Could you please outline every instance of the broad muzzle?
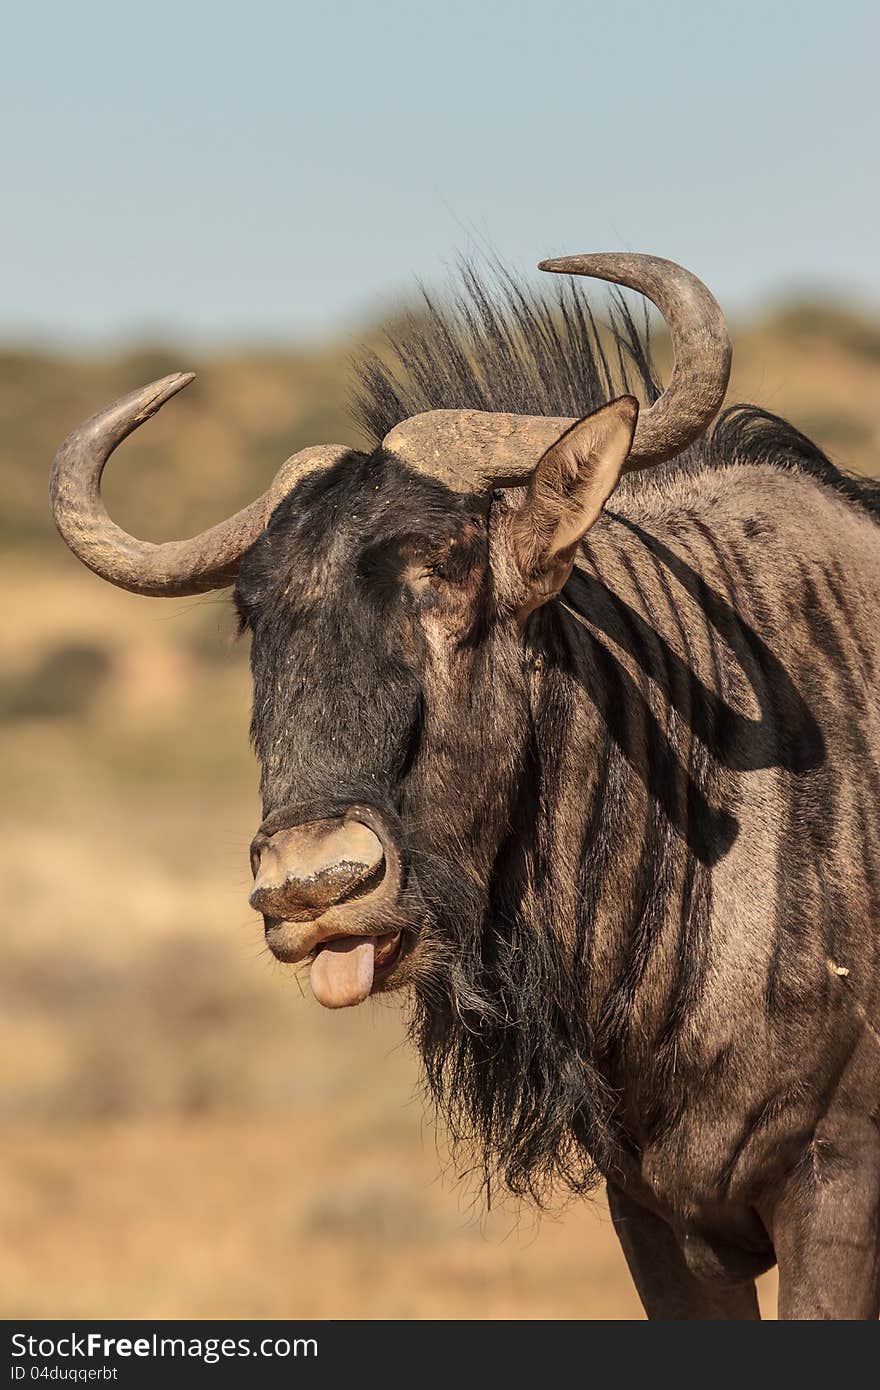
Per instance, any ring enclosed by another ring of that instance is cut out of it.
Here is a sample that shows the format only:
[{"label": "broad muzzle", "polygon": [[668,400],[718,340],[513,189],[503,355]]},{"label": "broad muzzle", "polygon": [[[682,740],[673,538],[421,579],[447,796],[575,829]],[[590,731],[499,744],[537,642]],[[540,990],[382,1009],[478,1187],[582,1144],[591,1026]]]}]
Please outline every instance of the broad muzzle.
[{"label": "broad muzzle", "polygon": [[282,829],[267,837],[258,834],[251,849],[256,879],[250,898],[251,906],[269,918],[301,923],[314,921],[332,908],[368,896],[382,886],[386,866],[384,846],[375,832],[358,820],[332,819]]},{"label": "broad muzzle", "polygon": [[357,1002],[348,995],[369,992],[365,964],[357,986],[344,978],[355,957],[346,964],[345,953],[370,940],[375,951],[359,953],[365,963],[368,955],[377,969],[403,926],[400,905],[402,882],[401,861],[396,838],[379,813],[369,806],[352,806],[339,815],[289,825],[283,811],[269,817],[251,844],[251,856],[254,884],[249,903],[264,916],[266,941],[276,958],[289,964],[323,957],[316,976],[339,984],[319,994],[323,1002]]}]

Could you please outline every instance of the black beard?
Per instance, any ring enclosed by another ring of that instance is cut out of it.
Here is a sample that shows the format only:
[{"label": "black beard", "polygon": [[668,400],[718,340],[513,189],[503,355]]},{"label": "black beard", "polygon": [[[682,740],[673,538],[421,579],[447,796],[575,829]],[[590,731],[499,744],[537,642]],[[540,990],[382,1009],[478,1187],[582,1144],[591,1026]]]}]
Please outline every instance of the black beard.
[{"label": "black beard", "polygon": [[492,902],[487,911],[486,892],[437,858],[428,874],[419,866],[420,886],[430,880],[429,906],[435,909],[421,930],[408,1033],[421,1056],[427,1092],[448,1127],[457,1168],[479,1174],[488,1200],[499,1185],[544,1207],[556,1186],[580,1195],[597,1187],[616,1149],[610,1117],[614,1105],[606,1083],[592,1063],[593,1039],[586,1015],[587,991],[584,973],[551,926],[536,932],[513,903]]}]

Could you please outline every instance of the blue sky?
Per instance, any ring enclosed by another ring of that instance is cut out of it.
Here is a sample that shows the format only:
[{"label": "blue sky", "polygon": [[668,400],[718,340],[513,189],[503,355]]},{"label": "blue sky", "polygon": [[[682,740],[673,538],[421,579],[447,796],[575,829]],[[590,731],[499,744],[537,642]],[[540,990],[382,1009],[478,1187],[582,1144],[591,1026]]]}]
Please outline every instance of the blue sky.
[{"label": "blue sky", "polygon": [[1,64],[6,205],[0,228],[0,336],[90,345],[123,339],[177,337],[200,343],[316,338],[358,325],[421,278],[439,284],[457,253],[488,246],[526,274],[543,255],[633,248],[670,256],[698,271],[734,313],[794,288],[830,287],[876,307],[880,300],[880,259],[877,252],[878,10],[876,3],[645,3],[641,0],[445,3],[195,3],[135,5],[80,2],[18,6],[6,16]]}]

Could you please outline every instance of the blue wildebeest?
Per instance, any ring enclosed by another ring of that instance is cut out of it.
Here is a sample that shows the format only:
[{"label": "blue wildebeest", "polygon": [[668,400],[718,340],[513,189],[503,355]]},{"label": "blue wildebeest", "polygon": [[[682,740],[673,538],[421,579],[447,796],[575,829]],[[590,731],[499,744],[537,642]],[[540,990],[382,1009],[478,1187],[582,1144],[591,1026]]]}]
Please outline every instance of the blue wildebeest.
[{"label": "blue wildebeest", "polygon": [[644,340],[620,297],[614,314],[615,368],[575,281],[552,303],[503,280],[499,294],[469,271],[457,303],[428,307],[360,370],[359,413],[375,447],[316,446],[287,461],[266,494],[231,519],[186,542],[148,545],[115,527],[100,502],[100,475],[112,449],[191,379],[174,375],[125,397],[76,430],[61,448],[52,477],[53,512],[66,544],[101,577],[143,595],[188,595],[234,584],[240,626],[250,633],[254,690],[252,736],[261,761],[264,819],[252,844],[253,895],[272,952],[284,962],[309,962],[313,993],[330,1008],[401,988],[428,1086],[456,1138],[475,1147],[487,1178],[542,1201],[555,1184],[581,1193],[604,1176],[614,1222],[647,1314],[662,1318],[756,1318],[755,1275],[779,1263],[781,1317],[876,1317],[880,1295],[880,769],[880,485],[846,476],[791,425],[755,407],[719,411],[729,377],[730,341],[717,303],[693,275],[659,258],[607,254],[545,262],[543,269],[605,279],[642,291],[662,310],[676,361],[667,390],[656,387]]}]

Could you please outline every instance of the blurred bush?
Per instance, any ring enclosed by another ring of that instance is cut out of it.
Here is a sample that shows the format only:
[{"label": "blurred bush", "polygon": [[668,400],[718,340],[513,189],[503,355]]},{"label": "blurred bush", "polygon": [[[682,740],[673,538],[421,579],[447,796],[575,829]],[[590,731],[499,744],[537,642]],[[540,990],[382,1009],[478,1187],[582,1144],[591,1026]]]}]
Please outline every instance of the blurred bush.
[{"label": "blurred bush", "polygon": [[32,718],[76,718],[84,715],[91,706],[111,667],[111,656],[105,648],[87,643],[63,643],[51,647],[39,657],[31,669],[20,675],[0,675],[0,719],[9,720]]},{"label": "blurred bush", "polygon": [[842,306],[826,300],[805,300],[784,305],[767,320],[770,331],[782,337],[795,340],[822,339],[857,357],[865,358],[870,362],[880,362],[880,323],[852,307]]}]

